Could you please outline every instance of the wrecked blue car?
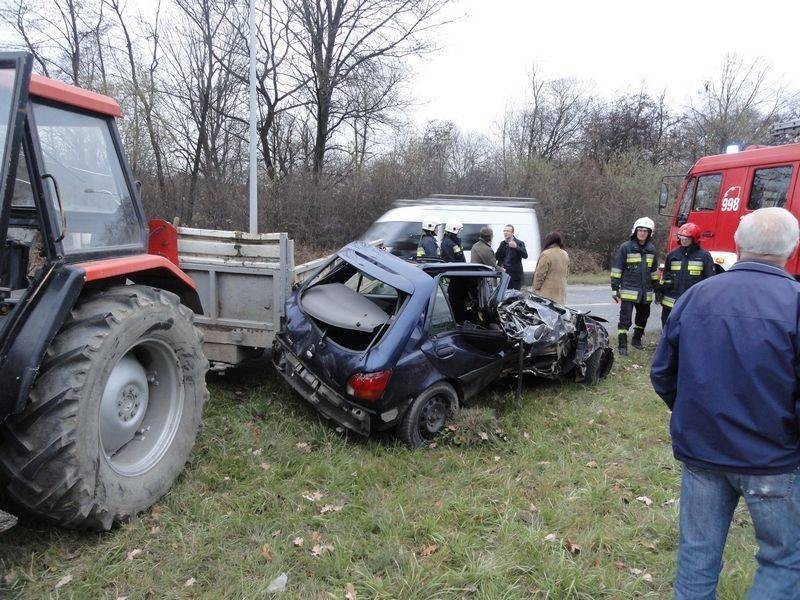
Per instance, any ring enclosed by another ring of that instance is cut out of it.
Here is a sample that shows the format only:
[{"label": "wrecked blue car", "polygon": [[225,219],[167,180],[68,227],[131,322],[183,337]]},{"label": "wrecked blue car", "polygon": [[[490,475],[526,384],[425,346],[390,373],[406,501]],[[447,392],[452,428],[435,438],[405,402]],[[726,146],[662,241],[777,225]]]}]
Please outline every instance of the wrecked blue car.
[{"label": "wrecked blue car", "polygon": [[488,267],[475,264],[407,261],[364,243],[354,242],[342,249],[291,294],[286,303],[285,322],[273,348],[273,364],[292,387],[324,416],[349,430],[364,435],[393,428],[400,439],[413,447],[427,444],[444,429],[460,406],[502,375],[526,373],[552,378],[568,378],[593,384],[610,371],[613,358],[606,330],[598,320],[535,295],[526,296],[506,291],[509,277]]}]

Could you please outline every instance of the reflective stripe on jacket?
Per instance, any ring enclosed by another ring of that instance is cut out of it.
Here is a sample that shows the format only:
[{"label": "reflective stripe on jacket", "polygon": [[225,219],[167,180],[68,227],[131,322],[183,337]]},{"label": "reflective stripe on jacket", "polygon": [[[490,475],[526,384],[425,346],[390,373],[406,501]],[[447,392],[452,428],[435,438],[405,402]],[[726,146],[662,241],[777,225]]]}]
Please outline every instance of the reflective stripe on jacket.
[{"label": "reflective stripe on jacket", "polygon": [[663,293],[662,306],[672,308],[679,297],[691,287],[700,281],[714,275],[714,264],[710,253],[703,249],[698,244],[693,244],[687,247],[680,246],[668,254],[665,260],[660,286]]},{"label": "reflective stripe on jacket", "polygon": [[647,302],[652,302],[654,291],[658,284],[659,276],[657,270],[655,247],[648,241],[643,247],[633,238],[620,246],[612,261],[611,278],[611,287],[614,292],[618,291],[621,299],[638,303]]}]

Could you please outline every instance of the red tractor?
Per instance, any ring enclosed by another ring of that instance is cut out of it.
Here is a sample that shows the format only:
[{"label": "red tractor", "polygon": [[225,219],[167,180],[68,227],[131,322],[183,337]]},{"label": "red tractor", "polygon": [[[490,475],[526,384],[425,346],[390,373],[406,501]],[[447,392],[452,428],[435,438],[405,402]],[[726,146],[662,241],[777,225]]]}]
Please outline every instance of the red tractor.
[{"label": "red tractor", "polygon": [[[169,489],[187,461],[200,426],[202,409],[208,395],[205,378],[208,365],[192,315],[202,310],[193,281],[178,268],[176,231],[166,222],[146,222],[137,185],[126,162],[115,120],[122,112],[111,98],[31,74],[32,57],[24,53],[1,53],[0,58],[0,399],[0,502],[61,525],[79,528],[108,529],[152,505]],[[14,520],[0,510],[0,530]]]}]

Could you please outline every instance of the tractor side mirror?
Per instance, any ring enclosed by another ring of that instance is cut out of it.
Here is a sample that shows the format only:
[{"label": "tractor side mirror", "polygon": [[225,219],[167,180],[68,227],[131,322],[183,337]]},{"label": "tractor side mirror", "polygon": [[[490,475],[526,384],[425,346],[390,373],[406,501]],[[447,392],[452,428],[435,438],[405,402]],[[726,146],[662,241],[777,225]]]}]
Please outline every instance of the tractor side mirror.
[{"label": "tractor side mirror", "polygon": [[658,207],[659,205],[659,210],[663,210],[666,207],[669,200],[669,188],[665,182],[661,182],[660,187],[659,202]]},{"label": "tractor side mirror", "polygon": [[134,183],[134,184],[136,188],[137,194],[141,196],[142,184],[141,180],[136,180]]}]

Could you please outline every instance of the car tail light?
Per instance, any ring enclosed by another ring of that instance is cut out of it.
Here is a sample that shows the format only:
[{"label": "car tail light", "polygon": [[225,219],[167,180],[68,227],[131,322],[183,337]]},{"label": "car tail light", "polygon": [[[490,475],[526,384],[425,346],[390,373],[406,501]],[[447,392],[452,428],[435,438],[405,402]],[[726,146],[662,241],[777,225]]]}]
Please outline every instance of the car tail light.
[{"label": "car tail light", "polygon": [[347,393],[357,399],[370,402],[375,402],[381,399],[392,373],[391,369],[372,373],[355,373],[348,379],[347,386]]}]

